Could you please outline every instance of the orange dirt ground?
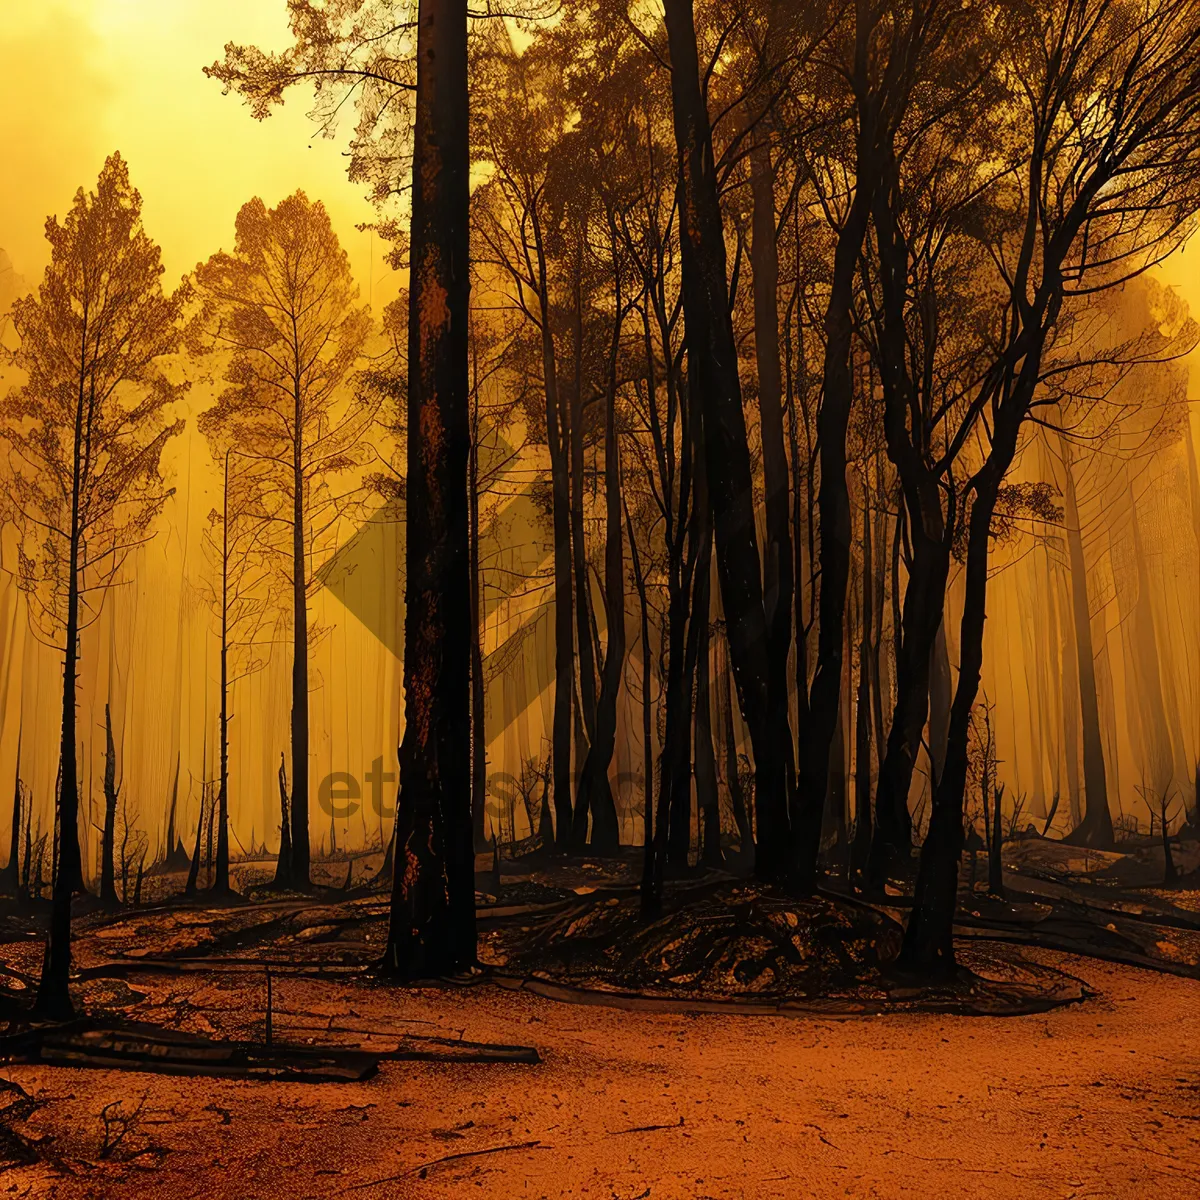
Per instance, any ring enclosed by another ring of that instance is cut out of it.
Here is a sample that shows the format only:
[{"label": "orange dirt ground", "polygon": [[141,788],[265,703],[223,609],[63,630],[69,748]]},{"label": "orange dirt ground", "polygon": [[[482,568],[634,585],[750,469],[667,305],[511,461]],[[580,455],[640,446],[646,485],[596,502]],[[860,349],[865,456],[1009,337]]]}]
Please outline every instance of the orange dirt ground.
[{"label": "orange dirt ground", "polygon": [[[486,986],[456,990],[393,991],[354,982],[280,978],[276,984],[278,1038],[302,1040],[288,1018],[314,1029],[362,1024],[436,1036],[536,1045],[544,1060],[537,1066],[383,1063],[376,1078],[354,1085],[268,1084],[13,1065],[2,1072],[45,1102],[24,1130],[48,1135],[64,1167],[15,1168],[0,1174],[0,1196],[262,1200],[269,1198],[589,1197],[595,1200],[746,1200],[763,1197],[940,1197],[1167,1200],[1200,1196],[1200,982],[1043,951],[1035,955],[1083,978],[1097,996],[1044,1016],[1003,1018],[904,1015],[844,1019],[661,1014],[572,1005]],[[262,984],[189,977],[154,982],[160,1004],[176,998],[198,1009],[257,1004]],[[103,1107],[120,1099],[127,1111],[145,1096],[143,1115],[115,1157],[100,1161]]]}]

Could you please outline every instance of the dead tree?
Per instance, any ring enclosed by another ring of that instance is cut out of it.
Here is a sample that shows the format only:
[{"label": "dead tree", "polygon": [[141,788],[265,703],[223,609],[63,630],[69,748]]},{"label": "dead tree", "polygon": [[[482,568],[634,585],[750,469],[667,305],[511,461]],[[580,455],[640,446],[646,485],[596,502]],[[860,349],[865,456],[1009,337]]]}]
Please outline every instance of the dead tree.
[{"label": "dead tree", "polygon": [[273,884],[277,887],[285,887],[290,883],[292,858],[289,813],[289,796],[284,755],[281,750],[280,763],[277,775],[280,800],[280,846]]},{"label": "dead tree", "polygon": [[102,904],[110,908],[116,908],[118,901],[115,885],[115,872],[114,867],[117,806],[121,788],[116,779],[115,749],[112,728],[110,706],[105,704],[105,723],[106,747],[104,784],[105,814],[102,841],[102,863],[100,897]]}]

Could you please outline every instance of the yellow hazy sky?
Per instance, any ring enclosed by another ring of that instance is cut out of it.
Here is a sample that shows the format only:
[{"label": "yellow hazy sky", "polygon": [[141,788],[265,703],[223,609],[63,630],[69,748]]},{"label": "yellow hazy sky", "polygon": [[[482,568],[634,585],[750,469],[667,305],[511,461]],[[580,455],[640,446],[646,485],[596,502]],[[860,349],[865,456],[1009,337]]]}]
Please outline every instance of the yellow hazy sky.
[{"label": "yellow hazy sky", "polygon": [[[326,203],[365,297],[377,311],[395,294],[396,283],[372,235],[354,228],[372,217],[372,208],[344,175],[350,118],[334,141],[315,136],[307,116],[308,94],[298,91],[267,122],[255,122],[242,102],[202,75],[202,67],[220,57],[227,40],[280,49],[289,43],[285,0],[0,0],[0,244],[29,283],[36,283],[49,258],[42,231],[46,214],[65,212],[78,185],[93,185],[106,154],[117,148],[129,161],[133,181],[143,194],[146,229],[162,244],[168,276],[174,280],[217,249],[230,246],[236,209],[255,194],[271,205],[299,186]],[[1200,240],[1161,271],[1200,316]],[[1193,356],[1192,395],[1200,391],[1200,358]]]},{"label": "yellow hazy sky", "polygon": [[78,186],[93,186],[106,154],[118,149],[130,164],[131,178],[143,195],[146,230],[162,245],[168,278],[174,281],[220,247],[230,247],[237,208],[256,194],[272,205],[298,187],[326,203],[365,297],[376,309],[395,295],[396,285],[373,236],[354,229],[373,214],[360,189],[347,181],[345,152],[351,119],[335,141],[317,137],[307,117],[309,94],[299,91],[265,123],[253,120],[242,101],[202,74],[202,67],[218,59],[227,40],[280,49],[289,43],[285,0],[2,0],[0,24],[0,247],[7,251],[17,272],[35,285],[49,258],[43,230],[46,215],[65,213]]}]

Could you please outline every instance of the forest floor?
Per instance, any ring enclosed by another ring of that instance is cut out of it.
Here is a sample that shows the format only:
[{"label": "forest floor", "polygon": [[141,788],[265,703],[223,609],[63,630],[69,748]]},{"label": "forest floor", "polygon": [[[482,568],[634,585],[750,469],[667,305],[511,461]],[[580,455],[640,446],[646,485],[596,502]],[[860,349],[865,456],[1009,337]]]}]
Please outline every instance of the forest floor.
[{"label": "forest floor", "polygon": [[[761,1002],[780,1000],[770,989],[739,1010],[714,1011],[699,975],[662,975],[637,999],[619,987],[621,966],[594,954],[513,972],[515,955],[552,948],[580,922],[622,921],[629,867],[590,864],[509,877],[490,895],[481,876],[482,944],[505,982],[401,989],[377,984],[360,969],[380,949],[382,896],[276,897],[261,905],[161,907],[77,919],[78,998],[90,1014],[261,1045],[267,1018],[265,960],[273,960],[271,1023],[276,1044],[357,1047],[382,1055],[377,1074],[360,1082],[320,1083],[204,1078],[11,1062],[2,1073],[28,1095],[13,1126],[36,1147],[37,1161],[0,1170],[0,1196],[273,1198],[344,1197],[592,1197],[607,1200],[787,1197],[1180,1198],[1200,1194],[1200,896],[1193,876],[1182,889],[1161,889],[1153,847],[1109,857],[1033,842],[1006,848],[1006,900],[963,896],[963,954],[981,974],[1016,965],[1027,979],[1070,981],[1081,999],[1012,1017],[925,1010],[898,993],[877,1004],[878,978],[850,988],[832,1008],[817,994],[772,1015]],[[10,914],[0,964],[9,999],[31,987],[41,954],[36,928]],[[745,908],[744,884],[699,884],[711,931]],[[470,1043],[536,1048],[537,1062],[452,1062]],[[804,963],[823,962],[820,940],[798,943]],[[867,913],[899,917],[903,901],[891,896]],[[1200,850],[1186,846],[1181,868],[1194,872]],[[790,927],[770,905],[755,920]],[[852,914],[858,912],[839,898],[826,911]],[[668,911],[663,943],[674,954]],[[566,991],[548,986],[566,972]]]},{"label": "forest floor", "polygon": [[[301,1034],[292,1022],[413,1030],[430,1035],[537,1045],[539,1065],[457,1065],[384,1062],[375,1078],[354,1085],[267,1083],[13,1065],[5,1073],[44,1103],[24,1126],[31,1135],[51,1134],[56,1159],[0,1173],[0,1196],[207,1198],[213,1200],[326,1197],[589,1197],[599,1200],[803,1197],[1157,1198],[1191,1200],[1200,1188],[1200,982],[1038,951],[1088,982],[1094,998],[1044,1015],[1002,1018],[910,1014],[841,1019],[634,1012],[571,1005],[490,986],[402,991],[290,978],[277,983],[281,1033]],[[261,1002],[262,984],[192,975],[170,981],[169,1002],[215,1013]],[[142,1114],[116,1153],[102,1161],[103,1109],[114,1101]]]}]

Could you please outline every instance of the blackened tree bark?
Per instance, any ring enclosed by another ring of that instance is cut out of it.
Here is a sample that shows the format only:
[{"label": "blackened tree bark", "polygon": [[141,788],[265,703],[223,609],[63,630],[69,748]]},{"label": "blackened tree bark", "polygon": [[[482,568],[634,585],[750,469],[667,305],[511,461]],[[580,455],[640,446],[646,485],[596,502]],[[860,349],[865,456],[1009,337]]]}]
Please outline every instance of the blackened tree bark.
[{"label": "blackened tree bark", "polygon": [[591,846],[598,855],[615,854],[619,849],[619,828],[608,773],[614,751],[617,722],[617,702],[624,668],[626,644],[625,621],[625,578],[622,533],[621,474],[616,420],[617,368],[624,311],[619,267],[617,263],[615,225],[610,215],[610,227],[616,282],[615,315],[608,357],[604,453],[605,466],[606,541],[605,546],[605,611],[608,639],[603,662],[601,684],[592,734],[581,774],[580,789],[573,818],[573,844],[580,848],[587,840],[589,811],[592,819]]},{"label": "blackened tree bark", "polygon": [[988,893],[999,898],[1004,898],[1002,854],[1003,842],[1003,801],[1004,785],[999,785],[992,789],[993,800],[992,815],[992,823],[988,839]]},{"label": "blackened tree bark", "polygon": [[778,289],[779,266],[775,201],[775,171],[772,159],[768,125],[764,117],[755,124],[750,156],[752,208],[751,231],[751,256],[754,315],[754,337],[765,492],[765,533],[763,549],[763,598],[768,638],[771,706],[771,727],[784,732],[784,766],[789,779],[794,769],[788,706],[788,670],[792,633],[793,558],[789,517],[789,470],[784,438],[779,336]]},{"label": "blackened tree bark", "polygon": [[[929,827],[923,844],[912,913],[905,934],[899,963],[904,967],[934,976],[952,973],[956,968],[953,944],[953,924],[957,901],[958,868],[963,846],[963,803],[968,767],[968,743],[971,715],[982,672],[990,526],[1003,476],[1016,452],[1020,420],[1010,407],[1006,419],[994,428],[992,452],[976,476],[969,518],[964,607],[961,626],[959,678],[952,707],[945,768],[935,790]],[[1030,399],[1037,379],[1042,341],[1026,359],[1019,385],[1028,389]]]},{"label": "blackened tree bark", "polygon": [[530,202],[530,226],[533,234],[537,279],[547,437],[551,468],[551,499],[554,548],[554,604],[555,694],[552,724],[553,802],[555,814],[555,844],[560,851],[568,848],[572,824],[573,802],[571,748],[574,665],[570,487],[566,441],[567,426],[559,394],[545,246],[537,200]]},{"label": "blackened tree bark", "polygon": [[201,796],[194,845],[187,878],[185,885],[185,896],[190,897],[194,895],[197,889],[201,862],[207,804],[206,786],[202,781],[201,790]]},{"label": "blackened tree bark", "polygon": [[423,517],[408,524],[406,545],[405,712],[397,819],[397,859],[383,972],[403,980],[460,972],[475,963],[474,857],[470,804],[470,562],[467,469],[470,442],[468,359],[469,244],[469,173],[466,0],[421,0],[418,10],[417,73],[410,253],[407,508]]},{"label": "blackened tree bark", "polygon": [[105,907],[115,908],[119,904],[115,886],[115,826],[119,789],[116,783],[115,751],[111,720],[110,705],[105,703],[105,730],[106,742],[104,782],[105,816],[102,838],[102,857],[100,898]]},{"label": "blackened tree bark", "polygon": [[[991,522],[1004,479],[1016,456],[1022,426],[1035,402],[1047,340],[1058,322],[1066,293],[1114,285],[1140,271],[1173,243],[1183,212],[1194,213],[1200,182],[1200,110],[1194,89],[1181,83],[1200,70],[1200,48],[1193,5],[1173,0],[1158,0],[1144,18],[1154,24],[1155,36],[1148,42],[1120,9],[1104,4],[1034,6],[1020,11],[1031,27],[1018,31],[1012,45],[1022,47],[1009,61],[1017,103],[1028,105],[1025,127],[1028,131],[1011,271],[1004,274],[1006,297],[999,350],[974,403],[990,410],[990,446],[971,481],[959,675],[952,707],[945,769],[935,793],[929,830],[923,846],[914,905],[900,956],[906,968],[932,975],[954,970],[953,925],[962,834],[970,714],[978,691],[982,663]],[[1092,102],[1099,76],[1113,89],[1110,101],[1099,111]],[[1055,49],[1048,55],[1027,57],[1023,50],[1030,36]],[[1096,237],[1106,241],[1106,251],[1093,255]]]},{"label": "blackened tree bark", "polygon": [[309,689],[306,536],[305,483],[303,445],[304,413],[301,387],[298,375],[294,387],[294,426],[292,476],[292,585],[293,647],[291,710],[291,848],[290,881],[292,886],[305,887],[310,879],[310,846],[308,812],[309,788]]},{"label": "blackened tree bark", "polygon": [[873,564],[872,517],[869,491],[864,488],[860,609],[861,614],[858,649],[858,665],[859,673],[855,711],[855,821],[851,860],[852,868],[861,869],[869,852],[872,827],[871,810],[871,653],[873,634],[875,572]]},{"label": "blackened tree bark", "polygon": [[692,479],[693,494],[688,526],[688,563],[682,595],[684,604],[690,601],[690,611],[686,617],[686,636],[683,640],[681,671],[678,690],[668,695],[667,728],[670,774],[665,784],[669,800],[666,835],[666,859],[675,869],[682,870],[689,866],[693,809],[693,714],[702,629],[708,618],[712,544],[713,540],[703,433],[703,413],[693,408],[688,427],[693,464]]},{"label": "blackened tree bark", "polygon": [[644,574],[641,565],[633,524],[626,505],[625,510],[626,527],[630,548],[631,566],[639,601],[640,630],[642,654],[642,717],[644,785],[643,806],[643,886],[652,872],[653,838],[654,821],[653,812],[654,801],[652,736],[653,732],[653,712],[650,685],[652,662],[649,632],[648,607]]},{"label": "blackened tree bark", "polygon": [[215,875],[212,884],[212,891],[223,895],[229,893],[228,787],[229,777],[228,744],[229,734],[229,659],[230,553],[229,534],[231,519],[229,484],[230,452],[227,448],[224,458],[221,573],[220,691],[219,732],[218,825]]},{"label": "blackened tree bark", "polygon": [[816,669],[809,692],[808,718],[802,727],[792,837],[792,865],[797,886],[806,891],[816,887],[823,810],[828,789],[830,754],[839,719],[844,636],[844,610],[851,555],[851,515],[846,479],[846,440],[853,387],[850,367],[855,272],[866,229],[873,165],[863,152],[857,165],[857,190],[851,209],[838,237],[825,323],[827,336],[824,366],[824,394],[818,417],[820,452],[820,479],[818,501],[821,534],[819,556],[820,587]]},{"label": "blackened tree bark", "polygon": [[[910,290],[910,250],[897,213],[901,179],[890,135],[883,149],[880,181],[873,198],[873,223],[878,254],[876,264],[882,302],[874,311],[875,339],[884,406],[883,423],[888,456],[897,468],[911,549],[896,663],[896,704],[880,769],[868,877],[870,884],[880,889],[891,871],[908,874],[912,850],[912,823],[908,808],[908,795],[929,712],[932,665],[942,618],[955,524],[954,496],[949,494],[947,514],[943,509],[943,490],[931,423],[932,397],[924,393],[933,375],[933,345],[923,345],[922,382],[914,380],[912,338],[906,321]],[[937,297],[927,294],[924,307],[936,311]]]},{"label": "blackened tree bark", "polygon": [[585,739],[577,746],[576,755],[579,765],[586,760],[587,750],[595,736],[596,710],[596,671],[592,624],[591,590],[588,575],[584,521],[584,396],[584,357],[582,271],[584,229],[577,228],[575,234],[572,340],[573,379],[570,391],[570,407],[567,431],[570,461],[570,531],[574,588],[579,700]]},{"label": "blackened tree bark", "polygon": [[665,0],[665,18],[672,77],[673,120],[679,159],[679,215],[683,294],[689,369],[688,383],[703,414],[703,438],[717,555],[718,576],[739,700],[751,734],[756,774],[757,837],[756,872],[767,879],[786,876],[788,819],[783,750],[787,730],[772,723],[772,714],[786,713],[786,704],[771,705],[767,627],[755,527],[752,476],[730,310],[724,238],[709,120],[700,78],[692,0]]},{"label": "blackened tree bark", "polygon": [[481,586],[479,543],[479,446],[478,389],[473,386],[472,429],[469,463],[471,616],[472,635],[471,646],[471,690],[472,724],[471,757],[472,761],[471,782],[472,835],[476,854],[486,847],[485,820],[487,781],[485,682],[483,668],[481,613]]},{"label": "blackened tree bark", "polygon": [[279,769],[277,775],[280,803],[280,845],[275,874],[273,882],[275,887],[286,887],[290,881],[291,855],[290,821],[289,814],[290,807],[284,755],[281,750]]}]

